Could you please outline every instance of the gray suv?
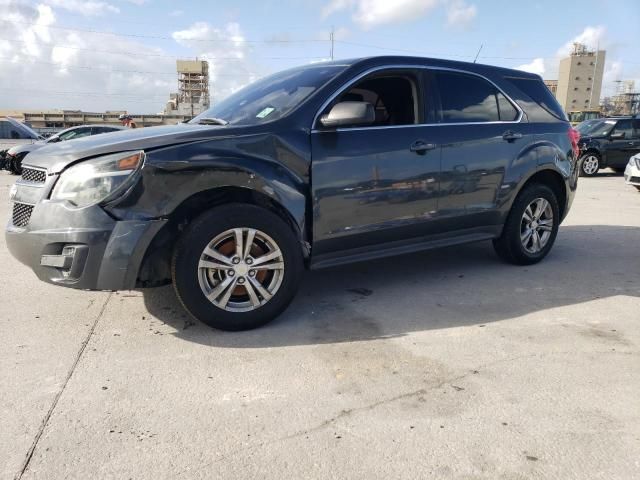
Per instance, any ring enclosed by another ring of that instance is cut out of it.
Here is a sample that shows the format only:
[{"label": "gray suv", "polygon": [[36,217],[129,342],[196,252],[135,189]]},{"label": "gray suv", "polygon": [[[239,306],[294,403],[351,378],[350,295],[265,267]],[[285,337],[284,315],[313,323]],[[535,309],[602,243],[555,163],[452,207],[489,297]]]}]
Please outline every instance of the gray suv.
[{"label": "gray suv", "polygon": [[412,57],[375,57],[309,65],[281,72],[253,83],[186,124],[131,130],[43,147],[27,157],[22,175],[12,192],[13,212],[6,229],[7,245],[14,256],[31,267],[42,281],[80,289],[115,290],[154,286],[172,282],[183,305],[193,316],[218,329],[237,330],[259,327],[280,314],[294,297],[304,268],[314,269],[475,241],[492,240],[499,257],[522,266],[540,261],[551,250],[560,224],[569,211],[578,181],[578,136],[538,75],[485,65]]}]

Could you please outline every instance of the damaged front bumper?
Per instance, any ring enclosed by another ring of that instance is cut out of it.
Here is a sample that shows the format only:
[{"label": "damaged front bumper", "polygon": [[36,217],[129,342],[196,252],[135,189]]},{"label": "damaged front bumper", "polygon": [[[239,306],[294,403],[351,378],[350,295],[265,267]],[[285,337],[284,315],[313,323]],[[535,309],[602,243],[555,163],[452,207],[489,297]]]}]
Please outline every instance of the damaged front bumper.
[{"label": "damaged front bumper", "polygon": [[6,243],[11,254],[22,263],[30,267],[41,280],[55,284],[79,289],[100,290],[117,290],[135,288],[139,269],[150,242],[167,221],[162,219],[148,220],[116,220],[98,205],[79,209],[70,208],[62,202],[54,202],[46,199],[49,180],[40,184],[19,180],[12,192],[12,212],[5,231]]}]

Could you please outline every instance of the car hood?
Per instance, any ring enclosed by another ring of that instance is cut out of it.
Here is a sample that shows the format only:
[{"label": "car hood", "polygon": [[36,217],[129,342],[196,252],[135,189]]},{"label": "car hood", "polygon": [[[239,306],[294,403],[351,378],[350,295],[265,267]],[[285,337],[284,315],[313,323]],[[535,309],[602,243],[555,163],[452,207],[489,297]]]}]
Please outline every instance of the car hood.
[{"label": "car hood", "polygon": [[139,128],[86,137],[80,139],[67,141],[44,146],[36,151],[29,154],[26,164],[47,169],[49,173],[57,173],[61,171],[67,166],[80,160],[108,154],[132,150],[151,150],[166,146],[212,139],[212,138],[238,134],[238,128],[230,128],[226,126],[216,126],[192,124],[179,124],[177,125]]},{"label": "car hood", "polygon": [[37,142],[27,144],[17,145],[9,149],[8,154],[15,155],[23,153],[29,153],[46,145],[46,141],[35,141]]}]

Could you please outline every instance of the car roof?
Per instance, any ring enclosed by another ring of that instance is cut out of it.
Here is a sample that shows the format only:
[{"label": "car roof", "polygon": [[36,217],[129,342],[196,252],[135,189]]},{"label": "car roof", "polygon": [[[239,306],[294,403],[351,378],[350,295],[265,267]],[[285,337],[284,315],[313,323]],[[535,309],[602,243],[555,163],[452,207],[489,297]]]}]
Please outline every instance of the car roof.
[{"label": "car roof", "polygon": [[326,62],[313,63],[309,66],[325,65],[329,65],[353,67],[360,65],[364,67],[369,66],[373,67],[377,66],[392,65],[409,65],[438,67],[464,70],[479,73],[494,72],[509,76],[532,79],[542,79],[539,75],[519,70],[479,63],[475,63],[455,60],[413,56],[388,56],[375,56],[337,60]]}]

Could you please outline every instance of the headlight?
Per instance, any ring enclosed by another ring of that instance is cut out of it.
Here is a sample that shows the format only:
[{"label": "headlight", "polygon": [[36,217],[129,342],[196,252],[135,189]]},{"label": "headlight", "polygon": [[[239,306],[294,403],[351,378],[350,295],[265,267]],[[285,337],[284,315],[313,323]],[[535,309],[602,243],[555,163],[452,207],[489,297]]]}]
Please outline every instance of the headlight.
[{"label": "headlight", "polygon": [[143,164],[145,156],[143,151],[133,152],[129,151],[100,157],[94,159],[81,162],[69,168],[62,173],[55,186],[51,196],[51,200],[66,200],[77,208],[85,207],[115,198],[132,184],[136,173]]},{"label": "headlight", "polygon": [[635,160],[635,164],[638,169],[640,169],[640,157],[634,157],[630,160]]}]

